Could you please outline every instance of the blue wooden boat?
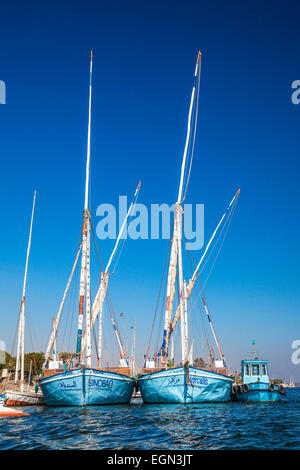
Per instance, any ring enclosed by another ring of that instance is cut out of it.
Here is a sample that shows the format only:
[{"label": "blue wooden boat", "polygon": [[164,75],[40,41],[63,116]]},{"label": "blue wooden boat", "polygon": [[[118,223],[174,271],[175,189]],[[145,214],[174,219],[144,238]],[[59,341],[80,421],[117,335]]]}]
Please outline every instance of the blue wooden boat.
[{"label": "blue wooden boat", "polygon": [[[47,404],[53,406],[76,406],[118,404],[128,403],[131,398],[135,382],[130,376],[129,365],[116,322],[110,310],[109,312],[121,357],[119,367],[112,368],[108,367],[103,368],[101,362],[102,342],[103,306],[106,297],[110,272],[109,269],[114,259],[128,218],[135,205],[139,192],[140,182],[135,192],[134,198],[124,220],[111,255],[105,270],[101,271],[101,282],[93,302],[91,302],[90,244],[91,232],[91,216],[89,208],[90,141],[91,131],[91,115],[92,73],[93,57],[91,52],[90,69],[88,134],[84,210],[81,234],[81,240],[57,316],[53,322],[53,326],[47,349],[39,383]],[[57,334],[64,306],[80,253],[81,253],[81,261],[79,291],[79,309],[76,348],[76,352],[69,352],[69,360],[64,362],[57,354],[56,347]],[[99,316],[97,349],[97,367],[93,367],[92,331]],[[115,270],[117,260],[111,272]]]},{"label": "blue wooden boat", "polygon": [[[200,275],[202,263],[219,229],[223,225],[223,229],[231,217],[239,195],[239,189],[236,193],[219,222],[209,241],[203,254],[189,282],[184,279],[182,251],[183,225],[183,209],[182,204],[186,196],[193,157],[194,142],[196,131],[200,81],[201,59],[201,54],[199,50],[194,76],[194,82],[190,102],[186,140],[182,162],[178,195],[174,211],[174,223],[170,251],[169,263],[166,286],[166,293],[163,335],[161,349],[155,351],[152,360],[148,357],[152,333],[151,329],[149,342],[144,365],[143,373],[138,379],[138,383],[144,403],[180,403],[184,404],[208,402],[225,402],[230,400],[233,379],[229,377],[223,354],[215,331],[204,295],[202,283],[200,283],[204,308],[219,355],[218,361],[206,334],[207,345],[210,358],[208,365],[198,363],[193,361],[193,339],[189,333],[192,324],[189,320],[188,301],[192,293],[193,288]],[[181,360],[178,366],[174,368],[174,337],[173,333],[177,324],[180,324],[181,348]],[[177,308],[173,310],[177,280],[178,302]],[[172,347],[169,353],[170,339]]]},{"label": "blue wooden boat", "polygon": [[234,385],[232,389],[232,398],[234,401],[253,402],[272,402],[284,400],[286,393],[285,388],[281,385],[272,384],[269,378],[268,361],[264,360],[253,359],[251,360],[243,360],[242,363],[241,370],[242,384]]},{"label": "blue wooden boat", "polygon": [[90,368],[79,368],[69,371],[60,373],[44,378],[40,380],[40,386],[48,406],[78,406],[114,404],[118,404],[129,403],[132,396],[135,380],[123,374]]},{"label": "blue wooden boat", "polygon": [[188,404],[206,402],[224,402],[229,401],[233,382],[232,377],[186,365],[144,375],[139,378],[138,383],[143,399],[144,403],[175,403]]}]

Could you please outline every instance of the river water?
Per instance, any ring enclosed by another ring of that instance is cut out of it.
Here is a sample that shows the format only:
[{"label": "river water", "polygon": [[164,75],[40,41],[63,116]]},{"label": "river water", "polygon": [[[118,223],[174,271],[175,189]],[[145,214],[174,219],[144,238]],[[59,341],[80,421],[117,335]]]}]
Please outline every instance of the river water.
[{"label": "river water", "polygon": [[80,408],[66,407],[30,407],[22,408],[31,416],[19,418],[0,418],[0,449],[57,449],[181,449],[300,449],[300,388],[287,389],[287,401],[278,403],[256,403],[251,404],[230,402],[217,404],[177,405],[143,405],[140,399],[129,405],[102,406]]}]

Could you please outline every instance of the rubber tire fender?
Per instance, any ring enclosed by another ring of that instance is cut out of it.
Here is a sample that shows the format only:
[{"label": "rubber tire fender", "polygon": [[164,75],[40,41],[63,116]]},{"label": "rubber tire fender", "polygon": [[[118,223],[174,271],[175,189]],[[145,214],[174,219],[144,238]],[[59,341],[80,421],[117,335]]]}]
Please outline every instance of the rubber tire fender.
[{"label": "rubber tire fender", "polygon": [[270,384],[268,388],[269,391],[272,392],[274,391],[274,384]]},{"label": "rubber tire fender", "polygon": [[243,387],[243,391],[245,392],[249,392],[250,390],[250,386],[247,384],[243,384],[242,387]]},{"label": "rubber tire fender", "polygon": [[283,395],[286,395],[286,391],[283,385],[279,385],[279,393]]}]

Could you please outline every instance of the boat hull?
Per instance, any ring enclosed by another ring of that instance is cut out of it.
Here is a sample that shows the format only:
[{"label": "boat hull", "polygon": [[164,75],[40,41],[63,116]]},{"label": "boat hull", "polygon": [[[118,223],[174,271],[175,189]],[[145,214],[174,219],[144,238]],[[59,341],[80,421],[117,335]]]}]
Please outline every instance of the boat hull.
[{"label": "boat hull", "polygon": [[44,405],[45,403],[45,399],[43,395],[44,394],[32,392],[21,392],[8,390],[5,392],[6,402],[6,406],[23,406],[40,405]]},{"label": "boat hull", "polygon": [[5,405],[1,404],[0,405],[0,418],[5,417],[3,418],[10,417],[14,418],[16,417],[20,417],[29,416],[29,414],[27,413],[25,413],[19,410],[15,410],[14,408],[10,408]]},{"label": "boat hull", "polygon": [[186,368],[181,366],[181,367],[164,370],[145,375],[139,378],[138,383],[144,403],[176,403],[187,404],[207,402],[226,402],[230,400],[230,395],[232,387],[233,379],[227,376],[193,367]]},{"label": "boat hull", "polygon": [[248,383],[249,390],[243,390],[243,386],[238,386],[237,391],[232,396],[233,401],[248,402],[269,402],[284,401],[285,397],[285,393],[281,393],[277,385],[274,386],[274,390],[269,390],[269,384],[265,383]]},{"label": "boat hull", "polygon": [[87,368],[88,369],[78,369],[57,374],[40,380],[40,386],[48,406],[81,406],[129,403],[132,395],[134,384],[134,380],[131,378],[122,374]]}]

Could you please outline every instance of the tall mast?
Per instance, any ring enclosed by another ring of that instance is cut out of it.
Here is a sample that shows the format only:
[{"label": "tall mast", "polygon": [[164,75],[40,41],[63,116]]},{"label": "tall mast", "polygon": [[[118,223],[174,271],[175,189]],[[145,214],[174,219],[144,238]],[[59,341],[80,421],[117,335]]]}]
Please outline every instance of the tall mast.
[{"label": "tall mast", "polygon": [[90,157],[91,118],[92,79],[93,54],[91,50],[90,69],[89,96],[89,110],[88,127],[87,148],[86,171],[85,192],[84,209],[82,235],[82,252],[81,265],[80,282],[79,305],[78,333],[77,336],[77,356],[80,358],[83,327],[83,320],[84,304],[86,299],[86,358],[87,366],[91,367],[91,355],[92,357],[91,342],[90,293],[90,214],[88,206],[89,204],[88,196],[89,192]]},{"label": "tall mast", "polygon": [[[105,269],[101,274],[101,281],[100,286],[95,297],[92,307],[91,316],[91,329],[93,328],[98,315],[99,313],[98,345],[98,366],[101,367],[102,353],[102,336],[103,314],[103,306],[107,291],[108,285],[109,275],[109,269],[113,260],[126,225],[127,221],[135,206],[138,196],[141,185],[141,181],[139,181],[138,185],[135,191],[133,199],[119,232],[115,245]],[[83,351],[85,347],[87,339],[85,333],[84,333],[81,347],[81,351]],[[117,332],[118,330],[114,329],[116,334],[117,337]],[[118,344],[120,344],[118,338],[117,338]]]},{"label": "tall mast", "polygon": [[22,296],[19,320],[18,337],[17,356],[15,378],[15,383],[19,382],[18,381],[19,375],[19,369],[21,369],[20,389],[22,393],[24,389],[24,359],[25,337],[24,338],[25,330],[25,299],[27,276],[29,256],[30,254],[32,231],[33,221],[35,206],[36,194],[36,190],[34,193],[32,210],[30,228],[26,260],[24,277],[23,286]]},{"label": "tall mast", "polygon": [[[192,114],[194,103],[196,84],[196,78],[200,69],[201,53],[199,50],[194,74],[195,78],[194,85],[192,91],[188,116],[188,121],[187,132],[181,168],[181,172],[178,195],[174,213],[174,230],[171,248],[170,260],[167,284],[167,297],[165,313],[162,353],[163,361],[167,360],[166,342],[168,335],[169,327],[172,316],[173,303],[174,299],[177,261],[183,256],[177,252],[181,249],[181,239],[180,242],[182,227],[182,209],[181,207],[183,186],[187,154],[190,138],[191,124]],[[180,291],[183,297],[183,275],[182,272],[179,276]],[[182,269],[182,258],[180,262]],[[184,308],[182,303],[182,313]]]},{"label": "tall mast", "polygon": [[[187,333],[185,321],[185,293],[183,277],[182,252],[181,240],[182,238],[182,215],[178,209],[177,213],[178,221],[177,219],[178,230],[178,234],[179,234],[177,242],[178,244],[178,265],[179,287],[179,293],[180,291],[179,300],[180,309],[181,327],[181,343],[182,361],[183,365],[187,360],[187,346],[186,348],[187,340]],[[181,206],[178,207],[183,211],[182,210]]]}]

